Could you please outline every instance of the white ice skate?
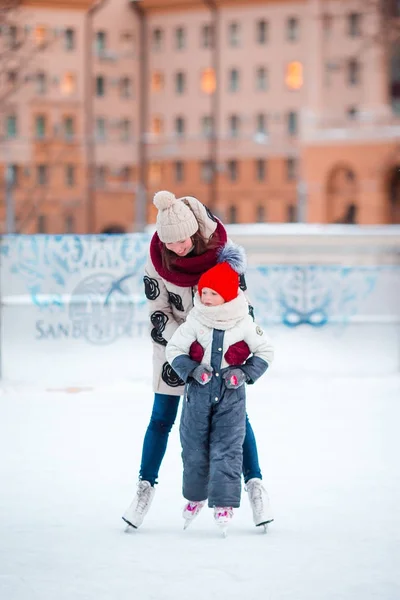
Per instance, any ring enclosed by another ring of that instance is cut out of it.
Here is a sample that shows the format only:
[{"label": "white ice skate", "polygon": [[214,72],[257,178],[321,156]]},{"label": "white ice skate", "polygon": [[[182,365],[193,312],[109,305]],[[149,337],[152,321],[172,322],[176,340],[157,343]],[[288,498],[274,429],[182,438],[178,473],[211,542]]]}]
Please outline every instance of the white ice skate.
[{"label": "white ice skate", "polygon": [[182,515],[184,519],[184,530],[186,530],[193,521],[198,515],[204,506],[207,501],[192,502],[188,501],[184,507]]},{"label": "white ice skate", "polygon": [[268,524],[274,520],[271,513],[270,504],[267,492],[263,486],[260,478],[253,478],[246,483],[246,490],[248,493],[253,515],[254,524],[258,527],[263,526],[265,534],[267,532]]},{"label": "white ice skate", "polygon": [[215,521],[221,532],[223,537],[227,537],[228,526],[233,516],[233,507],[214,507],[214,517]]},{"label": "white ice skate", "polygon": [[155,490],[148,481],[139,481],[138,483],[136,495],[131,504],[122,517],[122,518],[127,524],[126,532],[131,527],[137,529],[143,522],[144,518],[148,511],[154,498]]}]

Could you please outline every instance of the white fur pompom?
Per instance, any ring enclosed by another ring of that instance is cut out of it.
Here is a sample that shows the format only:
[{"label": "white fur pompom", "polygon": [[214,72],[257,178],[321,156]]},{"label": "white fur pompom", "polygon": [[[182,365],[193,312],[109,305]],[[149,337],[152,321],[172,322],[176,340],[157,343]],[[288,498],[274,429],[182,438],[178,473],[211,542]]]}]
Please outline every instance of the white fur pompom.
[{"label": "white fur pompom", "polygon": [[240,275],[245,273],[247,264],[246,254],[244,248],[231,242],[227,242],[219,251],[217,260],[219,263],[223,262],[227,262],[231,267],[235,271]]},{"label": "white fur pompom", "polygon": [[177,200],[175,196],[172,192],[166,191],[160,191],[155,194],[153,201],[154,204],[158,210],[165,210],[171,207]]}]

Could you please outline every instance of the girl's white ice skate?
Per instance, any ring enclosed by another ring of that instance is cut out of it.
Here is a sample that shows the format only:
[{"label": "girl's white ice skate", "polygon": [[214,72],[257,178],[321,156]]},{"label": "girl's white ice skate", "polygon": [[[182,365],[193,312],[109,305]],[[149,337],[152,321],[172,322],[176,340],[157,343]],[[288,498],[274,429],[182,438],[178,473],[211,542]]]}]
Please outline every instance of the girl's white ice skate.
[{"label": "girl's white ice skate", "polygon": [[188,501],[184,507],[182,515],[184,519],[184,530],[186,530],[192,522],[198,515],[204,506],[207,501],[192,502]]},{"label": "girl's white ice skate", "polygon": [[233,507],[214,507],[214,518],[217,525],[222,533],[223,537],[226,537],[229,523],[233,516]]}]

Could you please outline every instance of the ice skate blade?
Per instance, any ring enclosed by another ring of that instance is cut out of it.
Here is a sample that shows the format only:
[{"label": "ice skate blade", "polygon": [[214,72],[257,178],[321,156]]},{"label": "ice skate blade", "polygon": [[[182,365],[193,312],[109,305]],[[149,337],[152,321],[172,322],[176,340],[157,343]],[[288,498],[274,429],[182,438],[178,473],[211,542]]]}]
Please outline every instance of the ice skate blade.
[{"label": "ice skate blade", "polygon": [[125,533],[129,533],[137,529],[137,527],[136,527],[128,521],[123,517],[122,516],[122,520],[125,522],[126,526],[124,530]]},{"label": "ice skate blade", "polygon": [[186,530],[189,526],[191,522],[192,521],[186,520],[185,521],[183,529]]},{"label": "ice skate blade", "polygon": [[218,527],[221,533],[221,536],[224,538],[226,538],[228,534],[228,528],[227,524],[219,524]]}]

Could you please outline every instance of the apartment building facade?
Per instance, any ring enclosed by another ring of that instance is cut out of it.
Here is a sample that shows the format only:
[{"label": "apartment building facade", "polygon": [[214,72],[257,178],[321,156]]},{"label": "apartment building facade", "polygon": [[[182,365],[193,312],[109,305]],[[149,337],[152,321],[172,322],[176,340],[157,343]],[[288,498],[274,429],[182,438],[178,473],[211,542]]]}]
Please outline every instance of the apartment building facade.
[{"label": "apartment building facade", "polygon": [[[3,180],[0,215],[3,231],[13,225],[18,232],[76,232],[132,231],[155,219],[151,197],[160,188],[172,189],[177,195],[196,195],[226,222],[284,222],[288,221],[382,223],[399,222],[400,193],[400,50],[389,57],[383,44],[376,42],[377,16],[359,0],[235,0],[105,0],[94,5],[87,0],[25,0],[19,28],[30,41],[33,60],[2,73],[3,85],[11,86],[10,94],[0,102],[2,126],[0,153]],[[0,43],[5,47],[12,45],[10,28],[1,27]],[[393,3],[393,20],[400,16],[400,3]]]}]

